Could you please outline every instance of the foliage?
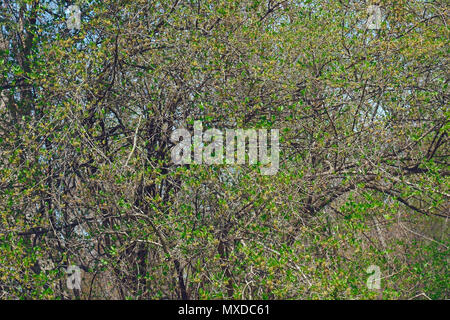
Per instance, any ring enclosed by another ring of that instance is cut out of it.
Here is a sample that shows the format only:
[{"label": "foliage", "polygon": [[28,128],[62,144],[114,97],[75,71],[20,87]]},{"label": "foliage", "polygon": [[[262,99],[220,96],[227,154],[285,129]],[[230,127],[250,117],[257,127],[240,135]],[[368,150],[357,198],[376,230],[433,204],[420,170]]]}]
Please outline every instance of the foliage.
[{"label": "foliage", "polygon": [[[36,0],[3,1],[0,9],[0,297],[4,299],[219,299],[370,299],[449,298],[448,263],[448,175],[448,6],[446,1],[378,1],[384,12],[381,30],[366,29],[368,1],[274,1],[270,0],[208,1],[87,0],[78,2],[83,13],[81,30],[67,30],[64,9],[70,1]],[[170,158],[170,132],[176,128],[192,128],[193,120],[202,120],[205,128],[280,128],[280,169],[275,176],[262,176],[257,165],[174,166]],[[66,288],[67,266],[78,265],[83,271],[82,292]],[[382,271],[381,291],[366,288],[369,265],[378,265]]]}]

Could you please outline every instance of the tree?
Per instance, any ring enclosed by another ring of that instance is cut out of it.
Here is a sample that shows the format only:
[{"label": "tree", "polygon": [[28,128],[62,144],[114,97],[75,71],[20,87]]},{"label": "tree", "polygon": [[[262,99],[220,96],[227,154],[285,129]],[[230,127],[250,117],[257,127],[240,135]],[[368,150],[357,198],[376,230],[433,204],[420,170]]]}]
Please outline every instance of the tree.
[{"label": "tree", "polygon": [[[355,1],[125,1],[121,0],[81,1],[82,29],[67,30],[64,8],[74,3],[38,0],[4,1],[0,13],[1,31],[0,182],[0,295],[4,298],[158,299],[355,298],[410,298],[422,293],[432,298],[448,298],[447,264],[448,244],[448,146],[447,4],[443,1],[380,1],[384,19],[380,31],[366,28],[368,2]],[[192,130],[194,120],[201,120],[204,128],[276,128],[280,130],[280,169],[274,177],[261,175],[259,165],[174,165],[171,159],[170,133],[177,128]],[[381,293],[367,290],[365,269],[370,265],[379,265],[385,276]],[[76,264],[84,271],[81,293],[66,289],[67,266]]]}]

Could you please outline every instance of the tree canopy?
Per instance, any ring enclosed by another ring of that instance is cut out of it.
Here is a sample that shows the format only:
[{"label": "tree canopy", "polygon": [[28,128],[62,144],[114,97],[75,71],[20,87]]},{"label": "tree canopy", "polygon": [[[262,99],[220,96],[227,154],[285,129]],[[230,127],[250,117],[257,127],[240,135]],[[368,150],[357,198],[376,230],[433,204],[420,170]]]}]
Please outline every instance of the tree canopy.
[{"label": "tree canopy", "polygon": [[[91,0],[69,1],[39,0],[2,0],[0,10],[0,299],[17,299],[409,299],[420,295],[433,299],[449,298],[448,264],[449,216],[448,1],[262,0]],[[280,133],[279,171],[273,176],[262,175],[260,164],[175,165],[171,160],[171,132],[178,128],[192,129],[195,121],[202,121],[204,128],[278,129]],[[81,291],[67,288],[67,268],[74,264],[82,270]],[[380,6],[383,20],[379,29],[366,28],[368,5]],[[378,266],[382,277],[380,290],[371,290],[366,284],[368,266]],[[69,29],[65,11],[69,5],[80,6],[81,28]]]}]

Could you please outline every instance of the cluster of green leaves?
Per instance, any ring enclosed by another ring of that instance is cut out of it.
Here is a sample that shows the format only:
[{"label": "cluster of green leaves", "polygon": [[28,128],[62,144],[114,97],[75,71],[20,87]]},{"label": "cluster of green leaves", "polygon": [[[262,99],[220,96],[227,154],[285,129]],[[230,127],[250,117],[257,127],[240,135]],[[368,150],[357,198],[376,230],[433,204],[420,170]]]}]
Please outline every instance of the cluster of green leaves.
[{"label": "cluster of green leaves", "polygon": [[[83,14],[81,30],[66,29],[63,2],[51,0],[16,0],[0,6],[0,298],[18,299],[180,299],[345,299],[448,298],[448,185],[448,50],[447,3],[443,1],[377,1],[384,11],[381,30],[367,30],[366,1],[276,1],[238,0],[210,1],[88,0],[79,2]],[[204,128],[276,128],[280,130],[280,169],[275,176],[262,176],[259,165],[174,165],[171,160],[170,132],[176,128],[192,129],[194,120],[201,120]],[[82,292],[67,289],[65,268],[73,264],[83,269]],[[368,266],[379,265],[382,275],[380,291],[367,288]]]}]

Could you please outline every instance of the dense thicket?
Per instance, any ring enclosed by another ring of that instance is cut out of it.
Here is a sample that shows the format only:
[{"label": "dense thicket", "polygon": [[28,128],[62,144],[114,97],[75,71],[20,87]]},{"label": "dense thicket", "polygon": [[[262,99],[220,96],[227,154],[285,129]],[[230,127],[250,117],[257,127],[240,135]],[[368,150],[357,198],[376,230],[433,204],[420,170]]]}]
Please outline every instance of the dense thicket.
[{"label": "dense thicket", "polygon": [[[77,2],[82,12],[81,30],[68,30],[64,10],[71,1],[33,0],[0,1],[0,298],[175,299],[239,298],[243,299],[386,298],[449,298],[448,263],[449,172],[448,159],[448,1],[378,1],[384,15],[380,31],[366,28],[368,1],[178,0],[90,0]],[[170,158],[170,133],[176,128],[191,128],[194,120],[202,120],[204,128],[276,128],[280,130],[280,169],[275,176],[262,176],[257,165],[174,165]],[[67,289],[65,269],[74,264],[83,270],[81,292]],[[378,265],[382,275],[380,291],[367,289],[368,266]]]}]

